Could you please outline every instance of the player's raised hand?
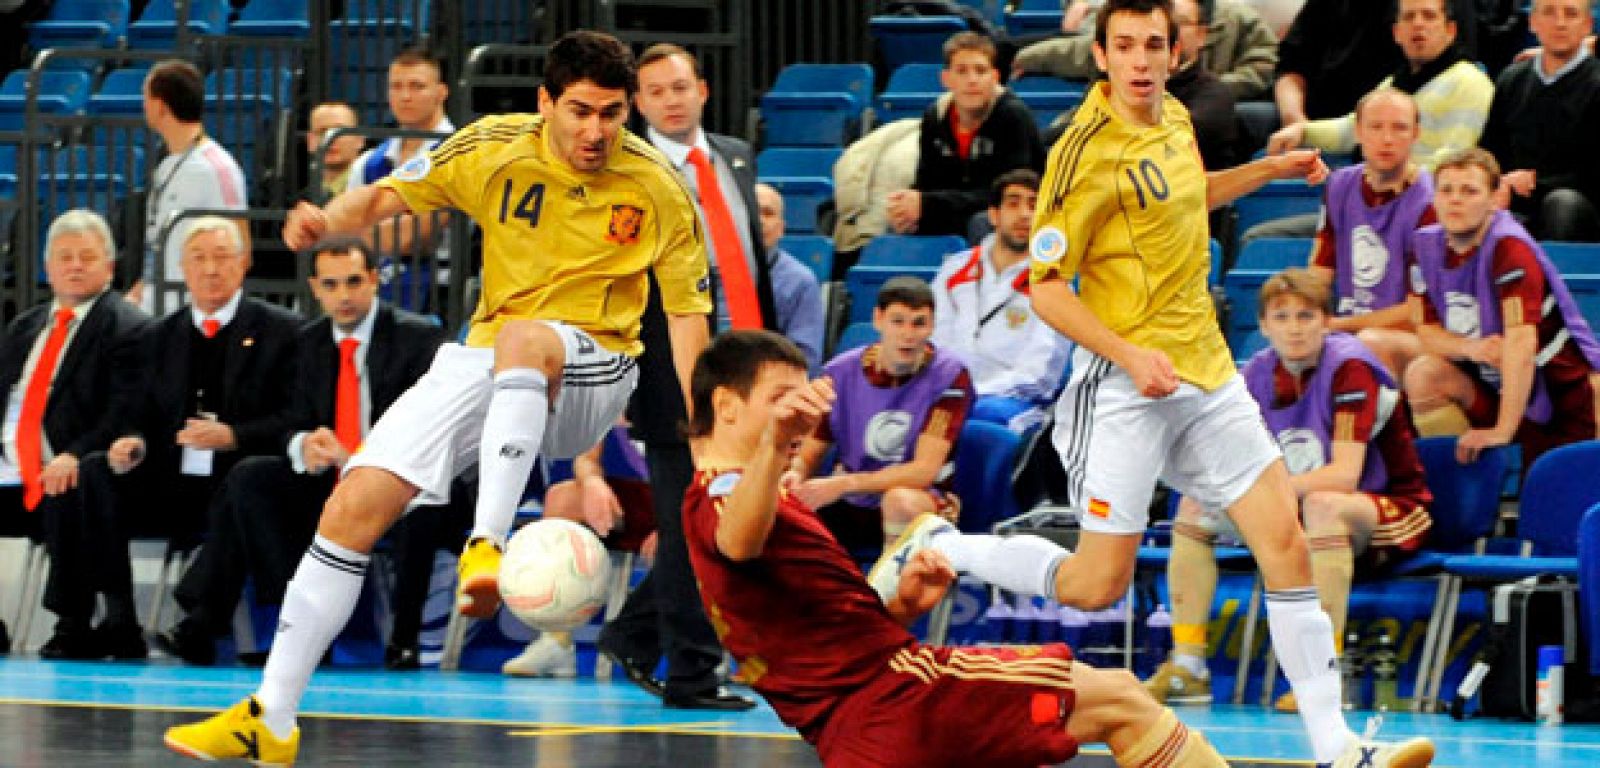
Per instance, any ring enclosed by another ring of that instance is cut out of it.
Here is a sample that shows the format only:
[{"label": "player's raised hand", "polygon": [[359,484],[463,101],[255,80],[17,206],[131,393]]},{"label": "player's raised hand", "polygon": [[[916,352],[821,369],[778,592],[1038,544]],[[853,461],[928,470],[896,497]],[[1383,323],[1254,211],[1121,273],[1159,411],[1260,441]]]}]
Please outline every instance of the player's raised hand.
[{"label": "player's raised hand", "polygon": [[1157,399],[1166,397],[1177,391],[1180,383],[1171,360],[1163,351],[1142,347],[1136,347],[1121,360],[1116,361],[1129,375],[1140,394],[1146,397]]},{"label": "player's raised hand", "polygon": [[327,219],[324,210],[308,202],[302,201],[291,210],[285,222],[283,230],[283,240],[290,249],[297,251],[308,249],[324,236],[327,230]]},{"label": "player's raised hand", "polygon": [[789,391],[773,406],[771,427],[774,447],[787,452],[793,443],[813,433],[820,422],[830,412],[836,396],[830,377],[821,377]]},{"label": "player's raised hand", "polygon": [[1308,184],[1316,185],[1322,183],[1329,174],[1329,169],[1320,156],[1320,149],[1298,149],[1287,151],[1273,158],[1277,162],[1276,176],[1281,179],[1303,178]]},{"label": "player's raised hand", "polygon": [[923,549],[914,553],[901,571],[896,597],[908,614],[914,616],[923,614],[935,607],[944,596],[958,575],[944,554],[932,549]]}]

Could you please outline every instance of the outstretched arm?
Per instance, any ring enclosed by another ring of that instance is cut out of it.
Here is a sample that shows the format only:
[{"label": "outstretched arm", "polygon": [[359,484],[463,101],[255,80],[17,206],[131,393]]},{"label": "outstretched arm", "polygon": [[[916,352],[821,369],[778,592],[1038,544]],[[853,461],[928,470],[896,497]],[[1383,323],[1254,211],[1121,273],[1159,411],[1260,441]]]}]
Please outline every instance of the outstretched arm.
[{"label": "outstretched arm", "polygon": [[1272,180],[1302,178],[1310,184],[1321,184],[1330,172],[1317,150],[1291,150],[1283,154],[1266,157],[1237,167],[1207,173],[1207,206],[1214,210],[1252,193]]},{"label": "outstretched arm", "polygon": [[368,229],[380,222],[411,211],[399,194],[384,186],[370,185],[339,194],[322,209],[308,202],[302,202],[293,209],[284,225],[283,238],[287,246],[295,251],[305,250],[327,235],[335,234],[366,235]]},{"label": "outstretched arm", "polygon": [[717,548],[726,557],[738,563],[760,557],[775,520],[782,476],[788,466],[789,452],[794,442],[811,433],[831,409],[834,393],[830,380],[823,378],[788,392],[774,405],[772,419],[766,426],[754,452],[744,463],[743,474],[719,517],[715,534]]}]

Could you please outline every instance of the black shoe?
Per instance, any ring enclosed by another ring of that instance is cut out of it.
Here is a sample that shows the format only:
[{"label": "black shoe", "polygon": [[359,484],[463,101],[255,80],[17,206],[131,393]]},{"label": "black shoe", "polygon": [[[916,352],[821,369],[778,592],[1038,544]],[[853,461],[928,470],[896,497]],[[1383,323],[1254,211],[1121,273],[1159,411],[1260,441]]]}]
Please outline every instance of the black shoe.
[{"label": "black shoe", "polygon": [[746,711],[755,707],[756,703],[753,699],[734,693],[720,686],[697,694],[684,694],[673,691],[666,691],[663,697],[663,703],[666,708],[731,711]]},{"label": "black shoe", "polygon": [[42,658],[54,660],[98,660],[105,656],[101,649],[96,635],[91,629],[62,628],[59,624],[51,637],[40,649],[39,653]]},{"label": "black shoe", "polygon": [[259,669],[264,667],[268,657],[268,652],[264,651],[249,651],[237,653],[237,658],[240,663],[245,666]]},{"label": "black shoe", "polygon": [[389,645],[385,650],[384,667],[390,670],[406,671],[420,669],[420,654],[418,648],[413,645]]},{"label": "black shoe", "polygon": [[4,622],[0,622],[0,657],[9,654],[11,644],[11,640]]},{"label": "black shoe", "polygon": [[103,624],[95,628],[94,632],[102,657],[109,657],[114,660],[142,660],[148,657],[148,646],[145,640],[142,628],[135,623]]},{"label": "black shoe", "polygon": [[153,634],[152,638],[158,649],[191,665],[200,666],[213,666],[216,660],[216,641],[208,634],[195,628],[187,622],[180,622],[167,630]]},{"label": "black shoe", "polygon": [[665,696],[665,687],[662,681],[655,677],[653,666],[646,667],[644,662],[625,655],[620,652],[601,643],[598,647],[599,652],[609,659],[613,665],[622,670],[628,679],[648,693],[659,698]]}]

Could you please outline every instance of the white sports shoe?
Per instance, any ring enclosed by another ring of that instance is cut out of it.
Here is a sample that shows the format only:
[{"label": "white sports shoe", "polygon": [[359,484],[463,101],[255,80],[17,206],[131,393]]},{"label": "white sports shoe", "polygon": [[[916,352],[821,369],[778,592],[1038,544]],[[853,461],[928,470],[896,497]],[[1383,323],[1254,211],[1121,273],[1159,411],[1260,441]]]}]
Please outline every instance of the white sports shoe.
[{"label": "white sports shoe", "polygon": [[1364,736],[1353,740],[1343,753],[1331,763],[1319,764],[1331,768],[1426,768],[1430,766],[1435,753],[1434,743],[1426,738],[1414,738],[1400,742],[1382,742],[1373,740],[1382,718],[1374,717],[1370,719]]},{"label": "white sports shoe", "polygon": [[869,584],[877,593],[882,601],[886,603],[897,594],[898,585],[902,570],[913,554],[927,547],[933,535],[942,531],[956,529],[949,521],[938,515],[929,513],[922,515],[912,521],[894,544],[885,548],[881,556],[870,570],[867,577]]},{"label": "white sports shoe", "polygon": [[501,671],[507,675],[522,677],[572,678],[577,674],[577,657],[575,645],[563,645],[552,633],[544,632],[519,655],[505,662]]}]

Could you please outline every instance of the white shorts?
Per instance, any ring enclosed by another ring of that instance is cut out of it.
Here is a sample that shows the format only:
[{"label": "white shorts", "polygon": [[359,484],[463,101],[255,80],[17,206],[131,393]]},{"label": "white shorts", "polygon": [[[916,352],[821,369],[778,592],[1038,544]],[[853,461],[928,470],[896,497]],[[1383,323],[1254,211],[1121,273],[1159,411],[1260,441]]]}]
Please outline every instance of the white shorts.
[{"label": "white shorts", "polygon": [[[428,371],[392,404],[370,431],[360,450],[348,462],[344,471],[360,466],[376,467],[395,474],[418,488],[414,505],[446,504],[452,479],[476,464],[483,423],[493,389],[494,350],[448,343],[440,347]],[[548,459],[569,459],[593,447],[619,419],[638,380],[638,367],[633,357],[607,350],[579,329],[556,322],[545,322],[561,336],[566,350],[563,377],[545,429],[540,455]]]},{"label": "white shorts", "polygon": [[1209,509],[1227,509],[1243,496],[1267,467],[1281,455],[1241,377],[1236,376],[1215,391],[1207,392],[1185,381],[1171,396],[1155,400],[1138,394],[1128,373],[1081,346],[1074,351],[1072,376],[1057,404],[1053,440],[1067,475],[1069,503],[1079,512],[1081,527],[1086,531],[1123,534],[1143,532],[1148,525],[1148,507],[1158,478]]}]

